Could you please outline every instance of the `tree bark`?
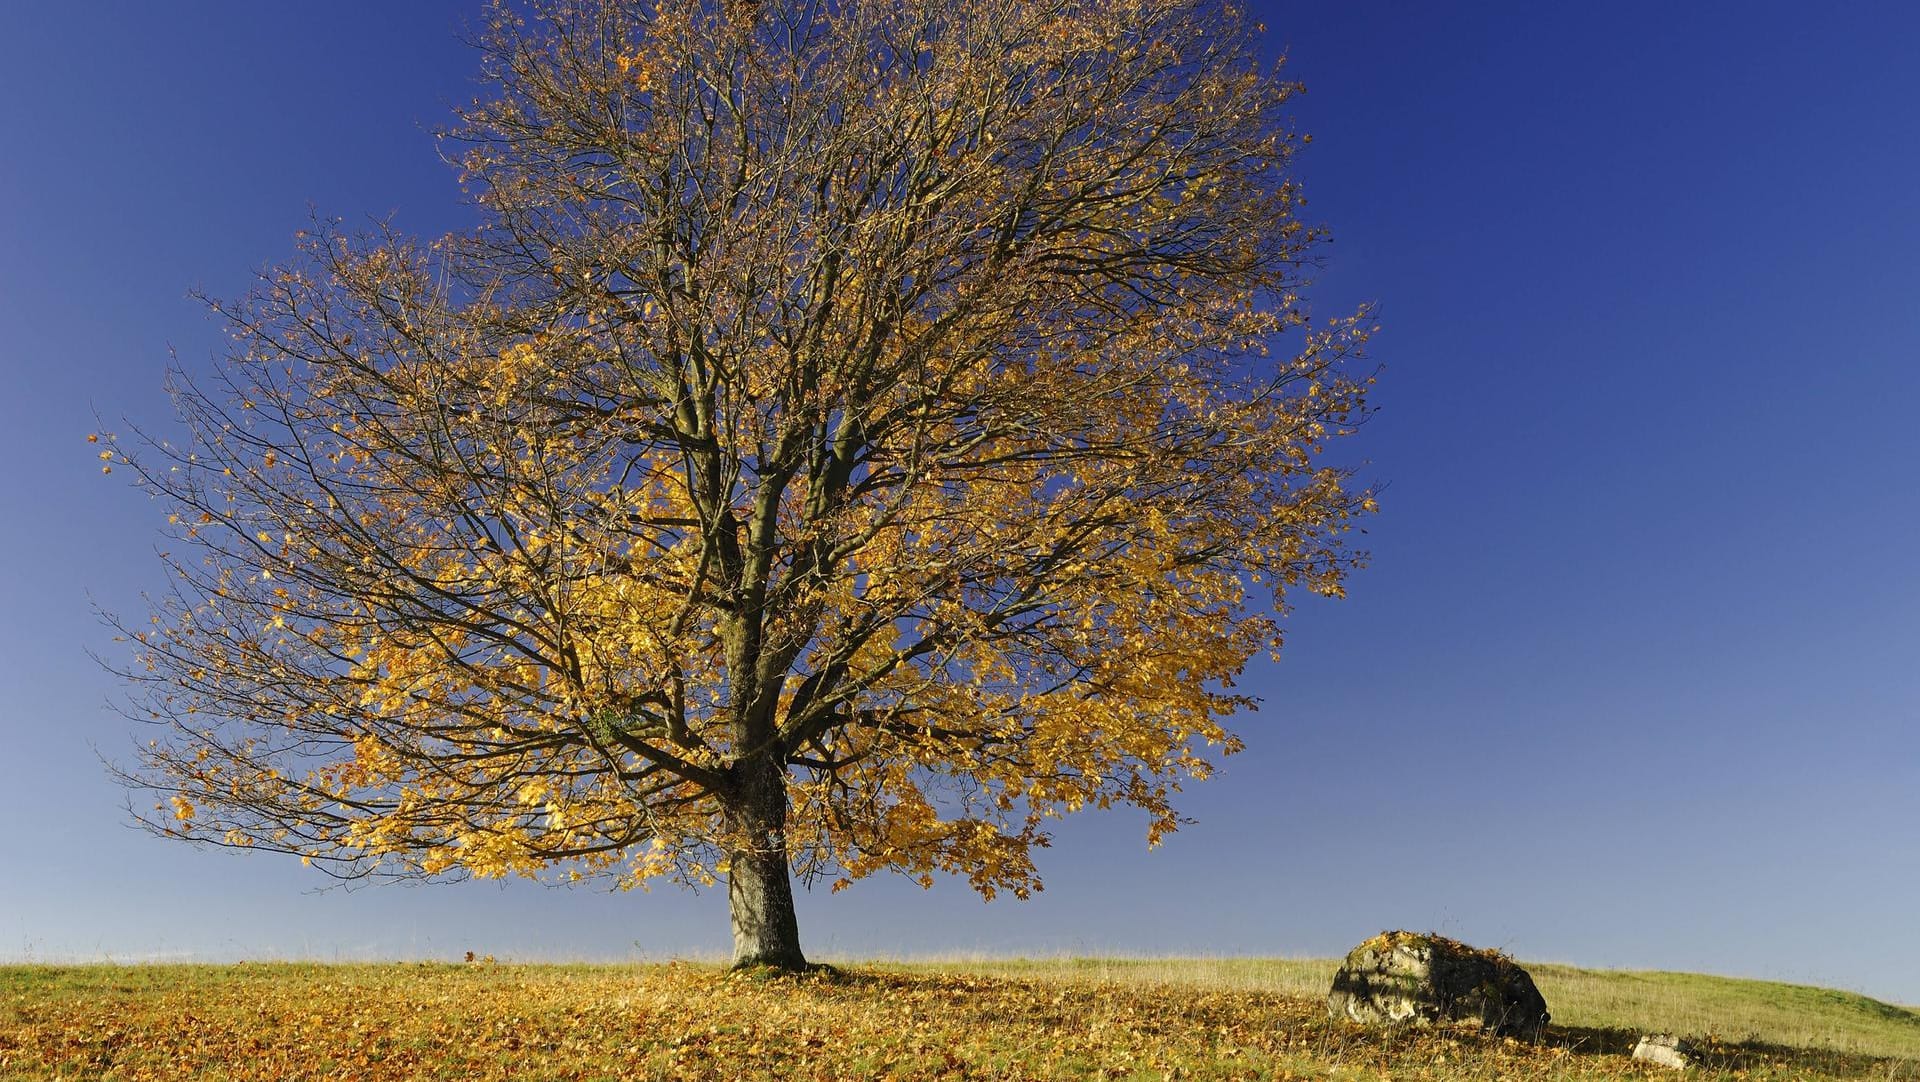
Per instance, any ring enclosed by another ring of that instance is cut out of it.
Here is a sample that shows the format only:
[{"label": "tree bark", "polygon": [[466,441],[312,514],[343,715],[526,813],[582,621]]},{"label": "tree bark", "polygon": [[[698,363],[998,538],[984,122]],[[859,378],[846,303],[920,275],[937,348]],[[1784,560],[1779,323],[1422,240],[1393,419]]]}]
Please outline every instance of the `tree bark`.
[{"label": "tree bark", "polygon": [[733,968],[768,967],[796,971],[810,968],[800,947],[784,827],[788,808],[784,767],[776,760],[758,758],[737,763],[734,770],[735,785],[728,801],[728,890],[733,940]]}]

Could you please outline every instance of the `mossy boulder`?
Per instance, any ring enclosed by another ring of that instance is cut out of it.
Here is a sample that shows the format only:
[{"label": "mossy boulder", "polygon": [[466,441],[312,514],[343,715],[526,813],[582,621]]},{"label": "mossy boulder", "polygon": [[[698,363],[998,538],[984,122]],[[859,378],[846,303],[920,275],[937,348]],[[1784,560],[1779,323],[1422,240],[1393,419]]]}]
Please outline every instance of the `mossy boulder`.
[{"label": "mossy boulder", "polygon": [[1545,1002],[1528,972],[1499,951],[1476,948],[1439,935],[1392,931],[1368,939],[1349,953],[1335,976],[1328,999],[1329,1013],[1335,1018],[1376,1025],[1427,1025],[1467,1021],[1503,1035],[1535,1036],[1550,1018]]}]

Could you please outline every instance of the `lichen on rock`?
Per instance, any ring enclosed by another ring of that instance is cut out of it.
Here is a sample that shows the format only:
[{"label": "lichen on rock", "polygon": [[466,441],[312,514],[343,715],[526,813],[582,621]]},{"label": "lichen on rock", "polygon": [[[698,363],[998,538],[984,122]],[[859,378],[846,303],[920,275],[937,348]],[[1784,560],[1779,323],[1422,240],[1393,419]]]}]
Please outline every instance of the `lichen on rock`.
[{"label": "lichen on rock", "polygon": [[1444,936],[1403,931],[1386,931],[1363,942],[1349,953],[1334,978],[1328,999],[1329,1013],[1336,1018],[1374,1025],[1425,1025],[1450,1022],[1472,1022],[1502,1035],[1534,1036],[1550,1020],[1547,1006],[1528,972],[1500,951],[1476,948]]},{"label": "lichen on rock", "polygon": [[1699,1065],[1701,1061],[1701,1050],[1692,1042],[1670,1034],[1652,1034],[1641,1037],[1632,1053],[1632,1059],[1680,1070],[1686,1070]]}]

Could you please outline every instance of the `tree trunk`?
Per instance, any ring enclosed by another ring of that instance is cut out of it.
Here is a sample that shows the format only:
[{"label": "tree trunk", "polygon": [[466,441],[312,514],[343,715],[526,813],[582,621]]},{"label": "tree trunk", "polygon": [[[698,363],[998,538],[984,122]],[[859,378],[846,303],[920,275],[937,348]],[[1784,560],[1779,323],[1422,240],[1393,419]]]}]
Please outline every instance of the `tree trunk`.
[{"label": "tree trunk", "polygon": [[796,971],[810,968],[800,947],[784,828],[788,806],[783,765],[770,759],[736,763],[734,778],[736,784],[728,803],[728,889],[733,939],[733,968],[765,966]]}]

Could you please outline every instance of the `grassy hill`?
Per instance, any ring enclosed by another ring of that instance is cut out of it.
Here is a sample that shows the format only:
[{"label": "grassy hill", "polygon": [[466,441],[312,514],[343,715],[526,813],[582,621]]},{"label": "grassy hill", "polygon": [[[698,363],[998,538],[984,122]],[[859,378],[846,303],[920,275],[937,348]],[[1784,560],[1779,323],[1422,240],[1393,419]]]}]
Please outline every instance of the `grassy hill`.
[{"label": "grassy hill", "polygon": [[[1818,987],[1675,972],[1595,970],[1545,963],[1522,963],[1540,987],[1558,1026],[1708,1036],[1727,1041],[1759,1041],[1795,1048],[1856,1053],[1916,1061],[1915,1079],[1920,1079],[1920,1010],[1885,1003],[1859,994]],[[928,972],[959,969],[974,973],[1035,980],[1172,984],[1318,998],[1324,996],[1339,961],[1327,959],[1208,958],[1130,959],[1081,958],[1077,959],[986,959],[904,964],[903,969]]]},{"label": "grassy hill", "polygon": [[1670,1030],[1711,1037],[1715,1063],[1702,1077],[1920,1079],[1920,1013],[1832,990],[1684,974],[1609,972],[1531,965],[1556,1022],[1538,1045],[1449,1030],[1379,1032],[1327,1021],[1321,999],[1333,962],[1263,959],[1059,960],[844,963],[838,973],[796,979],[727,974],[718,967],[688,964],[602,966],[393,964],[315,965],[0,967],[0,1079],[578,1079],[1283,1079],[1287,1078],[1604,1079],[1673,1077],[1623,1055],[1643,1030]]}]

